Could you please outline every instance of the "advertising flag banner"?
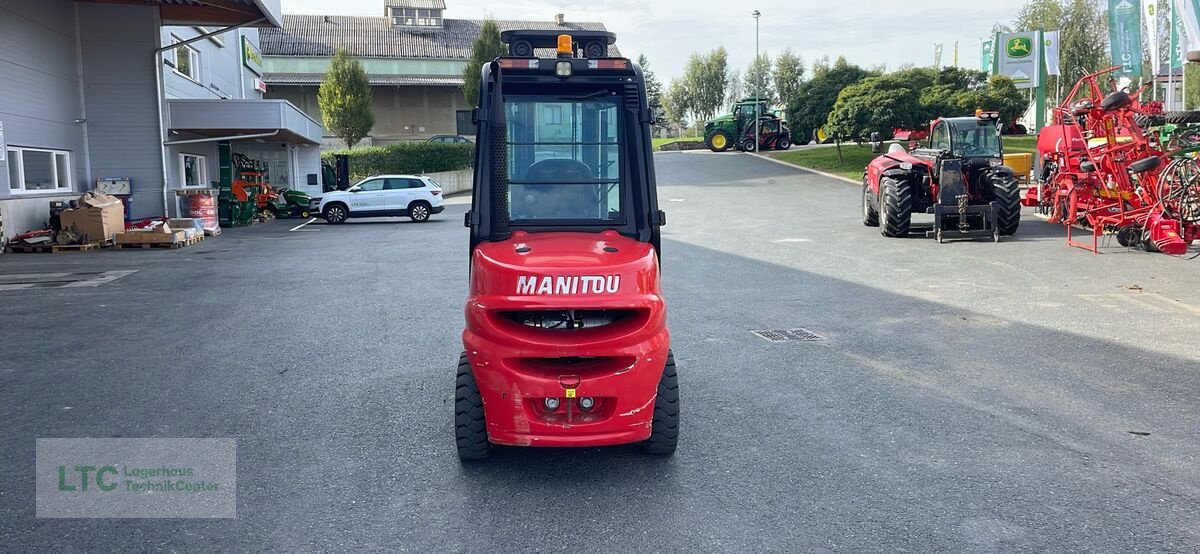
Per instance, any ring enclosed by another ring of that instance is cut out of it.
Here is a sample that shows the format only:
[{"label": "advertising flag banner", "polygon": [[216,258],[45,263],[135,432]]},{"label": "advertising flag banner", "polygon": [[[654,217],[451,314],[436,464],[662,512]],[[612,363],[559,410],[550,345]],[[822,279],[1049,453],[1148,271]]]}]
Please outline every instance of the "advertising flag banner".
[{"label": "advertising flag banner", "polygon": [[1116,73],[1132,77],[1140,77],[1142,73],[1141,7],[1139,0],[1108,0],[1111,59],[1114,65],[1120,65],[1121,69]]},{"label": "advertising flag banner", "polygon": [[1018,89],[1026,89],[1035,88],[1039,85],[1040,75],[1038,59],[1041,54],[1041,42],[1037,40],[1037,33],[1030,32],[1000,34],[999,42],[995,53],[998,57],[998,74],[1007,76],[1012,79]]},{"label": "advertising flag banner", "polygon": [[1200,15],[1200,0],[1175,0],[1173,14],[1177,14],[1178,20],[1182,21],[1186,34],[1186,39],[1181,42],[1177,41],[1176,45],[1183,44],[1179,49],[1183,51],[1188,51],[1190,45],[1200,45],[1200,21],[1197,20]]},{"label": "advertising flag banner", "polygon": [[990,74],[991,74],[993,67],[993,40],[986,40],[981,42],[981,64],[980,69]]},{"label": "advertising flag banner", "polygon": [[1160,38],[1158,22],[1158,0],[1143,0],[1143,12],[1142,16],[1149,47],[1151,67],[1153,75],[1158,75],[1161,67],[1160,42]]},{"label": "advertising flag banner", "polygon": [[1061,75],[1059,52],[1059,37],[1060,33],[1056,31],[1043,32],[1043,41],[1045,62],[1048,75]]}]

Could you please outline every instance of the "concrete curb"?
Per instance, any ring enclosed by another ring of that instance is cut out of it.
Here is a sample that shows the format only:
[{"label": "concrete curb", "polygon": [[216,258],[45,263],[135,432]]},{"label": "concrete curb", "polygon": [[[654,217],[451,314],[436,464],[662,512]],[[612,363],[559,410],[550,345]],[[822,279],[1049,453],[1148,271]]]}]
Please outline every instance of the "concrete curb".
[{"label": "concrete curb", "polygon": [[853,180],[845,177],[824,172],[785,161],[776,159],[766,155],[746,152],[746,154],[762,159],[812,173],[828,178],[848,183],[857,186],[861,186],[863,182]]}]

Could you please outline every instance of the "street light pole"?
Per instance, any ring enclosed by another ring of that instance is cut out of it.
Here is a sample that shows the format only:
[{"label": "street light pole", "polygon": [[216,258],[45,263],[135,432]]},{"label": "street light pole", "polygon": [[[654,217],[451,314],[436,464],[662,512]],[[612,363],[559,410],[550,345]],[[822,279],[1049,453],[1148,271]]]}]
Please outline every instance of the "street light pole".
[{"label": "street light pole", "polygon": [[[758,68],[755,77],[755,132],[754,136],[755,152],[759,153],[761,108],[761,74],[762,68]],[[755,36],[755,58],[752,67],[758,63],[759,59],[759,19],[761,14],[759,10],[754,10],[752,14],[755,20],[755,25],[756,29]]]}]

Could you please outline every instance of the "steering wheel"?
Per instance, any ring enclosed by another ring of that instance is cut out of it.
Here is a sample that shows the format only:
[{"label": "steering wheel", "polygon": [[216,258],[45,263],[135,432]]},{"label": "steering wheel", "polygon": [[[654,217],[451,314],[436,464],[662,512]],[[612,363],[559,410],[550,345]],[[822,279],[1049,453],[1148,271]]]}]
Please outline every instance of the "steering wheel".
[{"label": "steering wheel", "polygon": [[530,166],[526,173],[526,179],[533,181],[546,181],[550,182],[559,181],[569,182],[589,180],[593,178],[591,168],[585,164],[574,159],[556,158],[539,161]]},{"label": "steering wheel", "polygon": [[977,146],[969,144],[964,144],[962,147],[962,151],[964,156],[973,156],[980,155],[984,152],[983,149]]}]

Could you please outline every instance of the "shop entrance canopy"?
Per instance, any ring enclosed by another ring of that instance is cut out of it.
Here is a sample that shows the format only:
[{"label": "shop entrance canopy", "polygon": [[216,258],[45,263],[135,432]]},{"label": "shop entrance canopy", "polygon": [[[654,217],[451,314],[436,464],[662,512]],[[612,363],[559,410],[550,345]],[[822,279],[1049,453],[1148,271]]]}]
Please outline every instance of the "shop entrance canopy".
[{"label": "shop entrance canopy", "polygon": [[297,144],[320,145],[322,135],[322,127],[286,100],[221,100],[199,99],[172,99],[167,101],[167,120],[171,138],[167,143],[196,142],[203,139],[214,140],[261,140],[265,142],[283,142]]}]

